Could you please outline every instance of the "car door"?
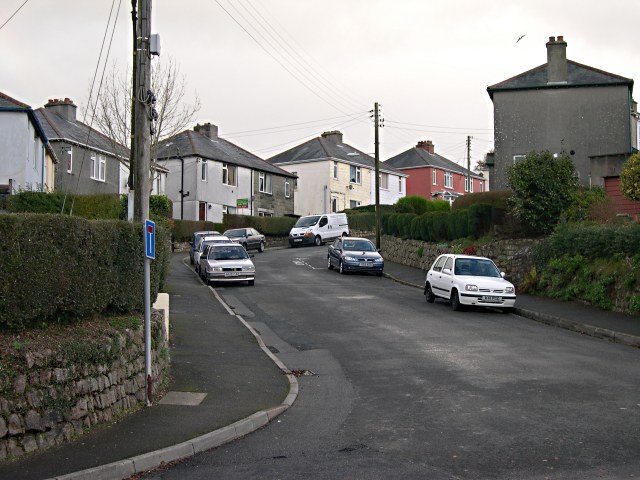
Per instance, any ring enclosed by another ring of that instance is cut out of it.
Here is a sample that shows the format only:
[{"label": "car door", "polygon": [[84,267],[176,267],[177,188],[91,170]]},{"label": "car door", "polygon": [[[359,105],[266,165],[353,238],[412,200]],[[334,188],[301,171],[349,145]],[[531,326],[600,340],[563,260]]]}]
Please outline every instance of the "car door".
[{"label": "car door", "polygon": [[338,237],[334,242],[329,248],[329,257],[331,264],[335,266],[339,265],[342,253],[342,239]]},{"label": "car door", "polygon": [[433,266],[430,270],[428,274],[428,279],[431,286],[431,290],[435,295],[448,298],[447,289],[443,275],[442,271],[447,261],[450,257],[446,255],[442,255],[435,261]]},{"label": "car door", "polygon": [[247,243],[251,249],[258,249],[260,241],[257,231],[252,228],[248,228],[247,231]]}]

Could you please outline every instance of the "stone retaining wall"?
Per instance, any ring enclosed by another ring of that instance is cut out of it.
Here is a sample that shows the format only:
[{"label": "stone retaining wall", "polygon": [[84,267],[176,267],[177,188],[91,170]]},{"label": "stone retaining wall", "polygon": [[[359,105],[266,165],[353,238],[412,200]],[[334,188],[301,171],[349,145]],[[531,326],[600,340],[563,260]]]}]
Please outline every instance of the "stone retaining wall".
[{"label": "stone retaining wall", "polygon": [[[52,349],[25,352],[19,365],[2,365],[0,379],[0,461],[67,442],[90,427],[111,422],[128,411],[144,405],[146,396],[144,339],[144,325],[134,331],[127,329],[111,338],[105,337],[104,350],[118,349],[119,353],[111,364],[75,363]],[[152,371],[154,394],[162,382],[169,365],[168,342],[164,326],[163,313],[154,310],[152,317]]]},{"label": "stone retaining wall", "polygon": [[[533,265],[532,253],[534,245],[540,240],[524,239],[499,240],[483,246],[478,246],[475,253],[476,255],[489,257],[496,263],[500,270],[505,272],[508,280],[517,285],[521,284]],[[422,269],[426,273],[439,254],[454,252],[454,247],[447,244],[437,244],[414,240],[404,240],[398,237],[382,235],[381,240],[382,253],[385,259],[398,263]]]}]

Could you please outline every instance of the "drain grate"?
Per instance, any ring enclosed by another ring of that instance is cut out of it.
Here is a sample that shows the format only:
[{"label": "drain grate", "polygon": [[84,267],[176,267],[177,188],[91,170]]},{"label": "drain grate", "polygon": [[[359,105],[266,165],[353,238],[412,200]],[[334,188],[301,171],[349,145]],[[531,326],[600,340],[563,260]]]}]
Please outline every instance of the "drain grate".
[{"label": "drain grate", "polygon": [[290,373],[297,377],[309,376],[313,376],[317,375],[316,373],[310,370],[302,369],[298,369],[294,370],[291,370]]}]

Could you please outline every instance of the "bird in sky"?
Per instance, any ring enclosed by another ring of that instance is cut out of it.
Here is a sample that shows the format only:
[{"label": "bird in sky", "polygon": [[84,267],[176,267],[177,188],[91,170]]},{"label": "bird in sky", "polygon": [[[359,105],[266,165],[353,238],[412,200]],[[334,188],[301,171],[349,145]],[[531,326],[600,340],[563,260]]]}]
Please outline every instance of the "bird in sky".
[{"label": "bird in sky", "polygon": [[525,34],[521,36],[517,39],[516,43],[517,43],[523,38],[527,35]]}]

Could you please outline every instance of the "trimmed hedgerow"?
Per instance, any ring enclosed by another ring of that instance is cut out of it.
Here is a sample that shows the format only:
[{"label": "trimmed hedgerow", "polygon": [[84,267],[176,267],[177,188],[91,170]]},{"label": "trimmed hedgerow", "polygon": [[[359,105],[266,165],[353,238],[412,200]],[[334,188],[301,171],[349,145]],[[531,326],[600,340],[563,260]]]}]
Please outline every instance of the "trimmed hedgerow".
[{"label": "trimmed hedgerow", "polygon": [[[48,214],[8,214],[0,216],[0,236],[4,239],[0,246],[0,329],[17,331],[49,323],[76,321],[97,314],[126,313],[141,313],[144,308],[143,286],[144,225],[115,220],[90,221],[82,218]],[[153,302],[165,282],[170,252],[169,231],[157,224],[156,233],[156,258],[151,263],[151,298]]]}]

